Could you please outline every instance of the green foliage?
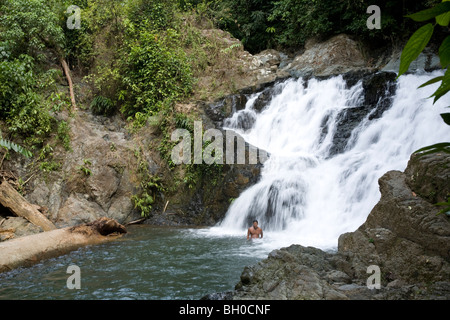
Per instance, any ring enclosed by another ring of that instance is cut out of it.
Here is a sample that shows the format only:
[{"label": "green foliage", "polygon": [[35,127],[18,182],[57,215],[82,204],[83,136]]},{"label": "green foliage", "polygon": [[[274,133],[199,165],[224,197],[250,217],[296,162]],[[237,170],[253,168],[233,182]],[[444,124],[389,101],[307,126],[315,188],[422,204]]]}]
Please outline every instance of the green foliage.
[{"label": "green foliage", "polygon": [[444,213],[450,216],[450,196],[449,198],[448,196],[447,201],[440,202],[435,204],[436,206],[440,206],[443,207],[438,213],[438,215]]},{"label": "green foliage", "polygon": [[125,102],[121,110],[126,116],[131,116],[138,112],[150,113],[157,112],[161,109],[161,104],[165,99],[176,100],[185,96],[192,90],[193,79],[191,69],[185,53],[179,48],[179,35],[174,29],[170,29],[161,34],[151,32],[143,30],[139,33],[138,39],[132,40],[128,43],[128,51],[124,60],[124,76],[123,81],[125,88],[122,95],[123,95]]},{"label": "green foliage", "polygon": [[91,169],[88,167],[92,164],[90,160],[88,159],[83,159],[83,162],[84,164],[78,167],[78,171],[79,170],[86,176],[90,176],[92,173]]},{"label": "green foliage", "polygon": [[135,155],[138,161],[137,173],[139,177],[141,189],[142,189],[140,193],[132,196],[131,199],[134,205],[134,207],[140,211],[142,217],[148,217],[155,201],[157,197],[159,192],[165,192],[165,188],[160,177],[152,175],[149,171],[148,167],[148,163],[143,159],[141,147],[135,150]]},{"label": "green foliage", "polygon": [[416,31],[411,37],[405,46],[401,56],[401,62],[399,72],[399,76],[407,71],[411,63],[416,60],[419,55],[424,49],[430,40],[434,30],[434,26],[430,23],[428,23]]},{"label": "green foliage", "polygon": [[421,155],[422,156],[429,154],[441,152],[448,153],[450,154],[450,143],[445,142],[443,143],[438,143],[430,146],[424,147],[420,149],[415,151],[414,153],[417,153]]},{"label": "green foliage", "polygon": [[115,108],[114,104],[111,100],[111,99],[101,96],[96,96],[93,100],[90,105],[90,108],[93,114],[100,115],[110,116],[111,115],[115,112]]},{"label": "green foliage", "polygon": [[168,29],[173,27],[175,18],[175,14],[177,10],[177,2],[172,0],[161,0],[157,1],[149,0],[135,0],[129,2],[128,9],[128,18],[133,25],[138,29],[142,30],[146,29],[155,31]]},{"label": "green foliage", "polygon": [[160,177],[149,175],[146,179],[141,182],[141,187],[143,191],[138,195],[133,195],[131,198],[134,204],[134,207],[140,211],[142,217],[148,217],[156,198],[158,192],[163,192],[164,190],[162,185],[162,181]]},{"label": "green foliage", "polygon": [[148,217],[150,214],[151,209],[154,202],[154,198],[146,192],[141,193],[143,194],[137,195],[132,195],[131,199],[134,205],[135,209],[138,209],[142,217]]},{"label": "green foliage", "polygon": [[[384,42],[392,37],[401,38],[406,31],[414,25],[404,19],[404,15],[434,4],[435,0],[410,1],[394,0],[382,0],[375,3],[367,0],[360,0],[356,1],[344,0],[330,2],[329,0],[275,0],[271,1],[263,0],[212,0],[208,1],[196,1],[198,7],[206,7],[211,16],[215,17],[216,22],[219,27],[229,31],[234,36],[242,41],[246,49],[253,53],[272,47],[298,48],[302,46],[309,37],[325,38],[340,33],[348,33],[369,41],[374,45]],[[365,24],[369,16],[366,11],[371,4],[377,4],[381,10],[381,30],[369,30]]]},{"label": "green foliage", "polygon": [[[407,71],[410,65],[419,55],[427,45],[430,40],[437,25],[448,28],[450,20],[450,1],[445,0],[431,9],[424,10],[407,16],[416,21],[422,22],[434,19],[435,23],[428,23],[417,30],[409,39],[402,52],[398,78]],[[447,69],[444,75],[433,78],[420,86],[419,88],[424,87],[441,81],[441,83],[435,92],[430,97],[434,97],[433,104],[450,91],[450,69]],[[446,36],[439,48],[439,55],[442,68],[447,68],[450,61],[450,36]],[[450,153],[450,143],[445,142],[422,148],[415,152],[423,155],[438,152]],[[444,122],[450,126],[450,113],[443,113],[441,116]]]},{"label": "green foliage", "polygon": [[194,123],[193,119],[192,119],[185,114],[183,113],[177,113],[179,112],[175,113],[175,124],[176,128],[183,129],[185,129],[193,133],[194,129]]},{"label": "green foliage", "polygon": [[4,139],[0,137],[0,147],[6,149],[7,151],[12,150],[22,155],[27,158],[28,158],[32,157],[32,153],[26,149],[19,145],[11,141]]},{"label": "green foliage", "polygon": [[62,164],[60,162],[50,161],[42,161],[39,166],[40,170],[44,172],[44,173],[56,171],[60,170],[62,168]]},{"label": "green foliage", "polygon": [[[408,17],[414,20],[419,22],[423,22],[448,13],[450,10],[450,2],[447,2],[443,1],[443,2],[439,4],[432,8],[424,10],[421,11],[407,16]],[[447,23],[442,26],[447,26],[448,24],[448,20]]]},{"label": "green foliage", "polygon": [[[402,52],[399,76],[407,71],[411,62],[415,60],[428,43],[437,25],[448,28],[450,20],[450,1],[444,0],[441,3],[432,8],[415,13],[408,16],[413,20],[422,22],[434,19],[436,24],[429,23],[422,27],[412,35]],[[450,69],[447,70],[443,76],[436,77],[419,86],[419,88],[441,81],[440,85],[430,98],[434,97],[433,104],[450,91]],[[416,151],[420,156],[440,152],[450,154],[450,142],[443,142],[422,148]],[[450,60],[450,36],[446,36],[439,49],[439,55],[442,68],[448,68]],[[437,203],[434,205],[444,207],[437,214],[445,213],[449,216],[450,210],[450,197],[445,201]],[[450,126],[450,113],[442,113],[441,116],[444,122]]]},{"label": "green foliage", "polygon": [[14,134],[20,134],[26,136],[26,142],[31,144],[36,143],[41,143],[46,136],[51,132],[52,119],[47,110],[43,107],[41,95],[36,90],[37,81],[33,70],[33,58],[27,55],[22,55],[17,59],[0,61],[0,118],[6,120],[9,130]]},{"label": "green foliage", "polygon": [[[123,0],[66,0],[64,1],[57,1],[61,5],[56,11],[62,13],[61,20],[64,32],[65,39],[64,46],[67,59],[70,64],[78,67],[82,70],[87,70],[96,67],[90,72],[95,72],[97,67],[101,69],[107,67],[102,65],[102,61],[95,59],[106,54],[107,58],[117,52],[106,52],[104,46],[120,46],[122,35],[124,31],[122,20],[123,21],[125,12]],[[69,5],[76,5],[80,7],[82,11],[82,17],[80,29],[69,29],[64,26],[69,16],[65,11]],[[108,68],[114,68],[110,64]],[[102,79],[106,82],[106,78]]]},{"label": "green foliage", "polygon": [[[19,135],[25,137],[24,144],[39,147],[54,129],[55,121],[49,113],[49,105],[53,105],[52,100],[56,97],[52,94],[49,98],[43,99],[45,90],[56,90],[55,78],[59,76],[57,70],[44,68],[44,61],[54,59],[61,51],[64,44],[64,35],[58,16],[55,12],[51,1],[37,0],[4,0],[0,6],[0,119],[5,120],[9,131],[15,136]],[[58,105],[54,111],[59,111],[62,105]]]},{"label": "green foliage", "polygon": [[59,24],[58,17],[52,9],[46,0],[4,0],[3,4],[0,8],[1,15],[0,16],[0,46],[8,57],[17,57],[22,54],[27,54],[38,60],[43,60],[44,57],[42,51],[46,48],[58,49],[63,46],[64,38],[63,31]]},{"label": "green foliage", "polygon": [[67,122],[63,120],[58,124],[57,133],[57,139],[62,142],[63,145],[66,151],[70,151],[71,150],[70,139],[70,129]]},{"label": "green foliage", "polygon": [[226,48],[221,50],[221,52],[228,54],[235,48],[238,48],[242,46],[240,43],[237,43],[233,44]]}]

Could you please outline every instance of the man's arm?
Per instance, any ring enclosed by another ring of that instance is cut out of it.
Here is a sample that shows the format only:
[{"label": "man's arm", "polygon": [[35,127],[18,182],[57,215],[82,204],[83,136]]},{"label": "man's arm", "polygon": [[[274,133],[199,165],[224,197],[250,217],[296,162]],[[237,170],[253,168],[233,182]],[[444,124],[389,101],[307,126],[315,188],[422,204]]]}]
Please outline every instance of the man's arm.
[{"label": "man's arm", "polygon": [[260,234],[262,239],[263,237],[263,230],[261,228],[261,233]]},{"label": "man's arm", "polygon": [[247,236],[247,240],[249,240],[250,233],[250,229],[248,229]]}]

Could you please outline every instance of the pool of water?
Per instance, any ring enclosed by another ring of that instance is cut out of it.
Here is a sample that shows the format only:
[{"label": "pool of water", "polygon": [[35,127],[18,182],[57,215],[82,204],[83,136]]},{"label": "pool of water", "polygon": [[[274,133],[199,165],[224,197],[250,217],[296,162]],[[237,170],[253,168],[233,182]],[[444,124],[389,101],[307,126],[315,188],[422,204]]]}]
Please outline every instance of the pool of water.
[{"label": "pool of water", "polygon": [[[238,281],[244,267],[258,262],[267,255],[270,248],[264,245],[264,241],[247,241],[244,235],[216,235],[208,229],[191,229],[142,226],[130,226],[126,235],[116,241],[100,245],[84,247],[63,256],[43,261],[29,268],[21,268],[0,274],[0,299],[157,299],[161,300],[174,299],[198,299],[209,293],[232,290]],[[72,275],[67,273],[67,268],[71,265],[79,266],[81,274],[81,289],[71,289],[67,288],[67,279]]]}]

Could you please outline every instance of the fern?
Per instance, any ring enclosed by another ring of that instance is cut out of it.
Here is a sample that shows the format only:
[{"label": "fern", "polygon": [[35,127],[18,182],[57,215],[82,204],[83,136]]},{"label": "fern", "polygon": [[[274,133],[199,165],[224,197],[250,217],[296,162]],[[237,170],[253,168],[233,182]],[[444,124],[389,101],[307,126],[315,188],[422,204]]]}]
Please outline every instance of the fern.
[{"label": "fern", "polygon": [[27,158],[28,158],[32,157],[32,153],[26,149],[15,143],[8,140],[6,140],[2,138],[0,138],[0,147],[4,148],[9,151],[10,150],[12,150],[22,155]]},{"label": "fern", "polygon": [[96,96],[91,103],[90,107],[92,112],[97,115],[101,115],[108,116],[112,115],[114,113],[115,109],[114,103],[108,98],[101,96]]}]

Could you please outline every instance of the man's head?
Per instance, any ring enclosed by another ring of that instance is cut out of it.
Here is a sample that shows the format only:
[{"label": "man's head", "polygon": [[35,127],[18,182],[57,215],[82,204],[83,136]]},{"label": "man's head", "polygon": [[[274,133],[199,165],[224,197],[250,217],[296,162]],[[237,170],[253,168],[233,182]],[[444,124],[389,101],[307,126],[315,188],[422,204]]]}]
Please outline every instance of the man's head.
[{"label": "man's head", "polygon": [[253,220],[253,226],[256,230],[258,227],[258,221],[257,220]]}]

